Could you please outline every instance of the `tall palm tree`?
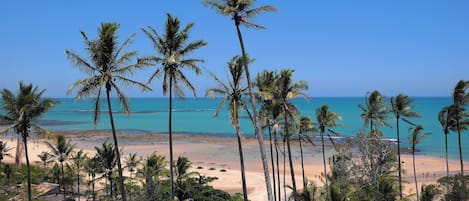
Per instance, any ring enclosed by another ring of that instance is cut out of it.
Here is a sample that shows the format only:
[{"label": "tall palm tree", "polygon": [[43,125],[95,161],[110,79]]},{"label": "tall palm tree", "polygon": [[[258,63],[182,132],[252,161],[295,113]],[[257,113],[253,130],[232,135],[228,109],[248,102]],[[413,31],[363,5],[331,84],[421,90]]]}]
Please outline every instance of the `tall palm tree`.
[{"label": "tall palm tree", "polygon": [[448,137],[450,130],[450,129],[455,127],[454,122],[455,124],[455,119],[452,118],[452,113],[455,113],[450,109],[453,107],[449,106],[451,107],[444,107],[438,114],[438,119],[442,127],[445,137],[445,149],[446,169],[446,177],[449,177],[449,172],[448,153]]},{"label": "tall palm tree", "polygon": [[424,133],[422,133],[424,129],[421,125],[418,125],[414,128],[409,128],[409,134],[410,132],[409,139],[409,144],[410,144],[412,148],[413,164],[414,179],[415,183],[415,188],[416,192],[417,200],[420,198],[419,196],[417,179],[416,175],[415,160],[415,155],[416,145],[418,144],[425,138],[431,134],[430,132]]},{"label": "tall palm tree", "polygon": [[8,153],[12,148],[7,147],[7,143],[2,141],[0,141],[0,166],[2,163],[2,159],[3,161],[4,157],[10,157],[12,156]]},{"label": "tall palm tree", "polygon": [[290,168],[290,172],[292,179],[292,188],[295,200],[298,200],[297,195],[295,176],[292,158],[291,152],[290,137],[289,129],[290,127],[289,122],[290,120],[294,121],[295,116],[299,113],[295,105],[289,101],[298,97],[302,97],[309,101],[308,96],[302,92],[308,89],[308,85],[305,81],[293,82],[293,69],[286,69],[281,71],[276,82],[276,89],[274,97],[278,99],[282,105],[284,121],[285,136],[289,161]]},{"label": "tall palm tree", "polygon": [[21,82],[19,84],[19,90],[16,95],[8,89],[1,90],[3,111],[6,113],[4,118],[9,125],[8,128],[12,128],[15,132],[21,136],[25,150],[27,170],[27,184],[28,200],[32,201],[31,181],[31,177],[27,142],[31,129],[42,130],[36,124],[37,120],[44,114],[55,106],[58,102],[51,99],[42,97],[45,91],[46,90],[39,90],[37,86],[36,87],[31,84],[26,85]]},{"label": "tall palm tree", "polygon": [[[460,123],[465,121],[467,120],[460,119],[461,115],[459,115],[465,113],[465,107],[466,105],[469,101],[469,93],[465,91],[467,91],[469,87],[469,81],[460,80],[456,85],[454,88],[453,93],[453,104],[456,108],[455,118],[456,120],[456,124],[458,135],[458,139],[459,151],[460,159],[461,175],[464,175],[464,170],[463,159],[461,141],[461,127]],[[465,116],[467,115],[462,115]]]},{"label": "tall palm tree", "polygon": [[201,70],[198,64],[205,61],[201,59],[185,58],[199,48],[207,45],[206,41],[200,40],[189,42],[189,32],[194,25],[194,23],[190,23],[181,30],[179,18],[174,18],[168,13],[165,25],[164,35],[159,34],[154,28],[150,26],[146,29],[142,28],[142,30],[147,37],[151,40],[155,49],[159,55],[153,56],[147,56],[139,59],[139,63],[158,66],[148,81],[149,84],[154,78],[163,74],[163,82],[162,86],[164,95],[166,95],[169,90],[169,132],[170,172],[170,195],[172,198],[174,194],[173,155],[172,130],[172,107],[173,89],[175,92],[176,97],[184,97],[183,86],[185,86],[193,92],[194,97],[196,96],[195,89],[184,74],[184,70],[189,70],[193,71],[198,75],[200,74]]},{"label": "tall palm tree", "polygon": [[277,186],[278,188],[278,200],[281,200],[281,196],[280,175],[279,168],[277,170],[278,186],[275,177],[275,171],[274,156],[273,151],[275,145],[275,150],[277,161],[277,167],[279,167],[278,163],[278,144],[276,132],[273,128],[278,117],[280,113],[280,104],[278,104],[278,101],[273,100],[273,94],[275,90],[275,81],[277,78],[277,73],[273,71],[264,70],[258,74],[255,78],[254,83],[258,90],[256,93],[257,98],[259,98],[262,103],[259,112],[260,118],[265,120],[265,125],[268,129],[270,148],[271,163],[272,169],[273,186],[273,190],[274,200],[277,200]]},{"label": "tall palm tree", "polygon": [[342,117],[336,112],[330,111],[328,105],[324,105],[317,109],[316,110],[316,116],[321,137],[322,144],[323,166],[324,175],[325,181],[325,185],[327,190],[328,196],[329,198],[329,189],[327,176],[326,167],[325,153],[324,136],[326,133],[329,137],[330,135],[329,133],[337,134],[338,133],[331,129],[334,127],[341,126],[343,125],[341,123],[340,125],[337,121],[342,119]]},{"label": "tall palm tree", "polygon": [[412,109],[416,106],[412,105],[413,100],[407,96],[402,94],[400,94],[396,97],[391,98],[391,101],[392,111],[396,119],[397,141],[398,164],[398,171],[399,193],[399,198],[402,199],[402,186],[401,171],[400,138],[400,133],[399,124],[401,117],[404,122],[405,122],[411,125],[415,125],[407,119],[404,117],[419,117],[421,116],[417,113],[412,111]]},{"label": "tall palm tree", "polygon": [[50,144],[52,143],[46,142],[46,143],[49,148],[51,152],[51,154],[56,160],[56,161],[60,163],[61,167],[61,174],[62,178],[60,183],[59,181],[60,188],[64,190],[63,194],[64,198],[65,201],[66,199],[65,185],[64,162],[69,159],[68,158],[71,153],[72,153],[74,145],[72,144],[70,140],[68,142],[63,135],[57,135],[55,141],[55,145]]},{"label": "tall palm tree", "polygon": [[133,186],[132,177],[132,173],[136,172],[137,169],[136,169],[139,164],[140,164],[140,160],[137,158],[137,154],[135,153],[129,153],[129,154],[125,159],[126,168],[127,168],[130,174],[129,179],[130,188],[129,191],[129,200],[132,200],[132,184]]},{"label": "tall palm tree", "polygon": [[113,198],[113,183],[112,174],[115,167],[118,159],[117,155],[120,155],[115,152],[115,148],[111,143],[105,142],[104,142],[101,147],[95,147],[97,160],[98,164],[104,171],[105,177],[109,180],[110,186],[110,197]]},{"label": "tall palm tree", "polygon": [[98,32],[98,38],[94,40],[90,40],[83,30],[81,34],[86,45],[86,49],[88,52],[88,59],[77,54],[70,50],[66,50],[67,58],[81,71],[87,74],[89,77],[76,81],[67,92],[67,95],[77,88],[76,99],[83,98],[87,98],[91,96],[95,96],[94,109],[94,123],[96,127],[99,120],[101,109],[101,94],[104,89],[106,94],[107,104],[115,150],[116,151],[119,179],[120,188],[122,200],[127,201],[126,197],[124,183],[122,173],[122,167],[119,153],[119,149],[111,102],[111,92],[115,93],[125,113],[128,115],[130,114],[128,99],[118,85],[121,84],[138,87],[144,90],[151,90],[145,84],[133,80],[125,76],[133,73],[146,65],[137,63],[131,63],[132,59],[137,55],[137,51],[121,52],[133,41],[134,35],[132,35],[121,44],[118,41],[117,31],[120,24],[114,23],[102,22]]},{"label": "tall palm tree", "polygon": [[363,129],[369,124],[370,126],[370,136],[381,136],[382,134],[377,130],[377,126],[388,126],[390,125],[386,122],[388,118],[387,115],[389,113],[389,109],[386,101],[384,96],[382,96],[380,92],[375,90],[371,94],[367,93],[366,97],[366,105],[364,106],[360,104],[358,106],[362,111],[361,117],[365,121]]},{"label": "tall palm tree", "polygon": [[88,158],[87,153],[84,152],[81,148],[78,152],[71,157],[72,161],[75,166],[77,170],[77,185],[78,201],[80,201],[80,173],[81,169],[85,164],[85,160]]},{"label": "tall palm tree", "polygon": [[239,121],[239,116],[240,110],[247,110],[247,104],[242,97],[247,95],[247,87],[243,86],[243,58],[239,56],[234,56],[228,63],[228,67],[230,71],[231,76],[229,79],[228,83],[224,83],[217,78],[216,76],[212,75],[212,76],[218,84],[218,88],[211,88],[206,91],[206,96],[210,97],[221,96],[223,97],[214,115],[217,116],[224,106],[227,104],[230,112],[230,121],[231,125],[235,128],[237,136],[238,146],[240,161],[242,183],[243,191],[243,197],[245,201],[248,201],[245,173],[244,165],[244,161],[241,138],[244,138],[240,128]]},{"label": "tall palm tree", "polygon": [[240,28],[241,26],[260,29],[265,28],[258,24],[253,23],[253,18],[264,12],[277,10],[271,6],[264,6],[253,8],[254,0],[246,0],[242,1],[236,0],[203,0],[204,4],[209,6],[225,16],[230,16],[234,22],[244,62],[244,68],[247,80],[251,103],[254,117],[253,118],[256,136],[258,139],[264,171],[264,174],[269,201],[273,200],[271,185],[267,161],[263,139],[263,134],[259,119],[258,112],[256,106],[256,102],[253,90],[253,84],[251,83],[251,79],[247,61],[248,61]]},{"label": "tall palm tree", "polygon": [[303,190],[306,190],[307,188],[307,180],[305,176],[304,169],[303,149],[302,144],[302,139],[304,138],[308,138],[307,134],[310,133],[314,133],[318,131],[316,127],[315,128],[315,123],[313,122],[309,116],[302,116],[300,119],[298,133],[299,131],[298,142],[299,140],[300,149],[301,167],[302,171],[303,185]]}]

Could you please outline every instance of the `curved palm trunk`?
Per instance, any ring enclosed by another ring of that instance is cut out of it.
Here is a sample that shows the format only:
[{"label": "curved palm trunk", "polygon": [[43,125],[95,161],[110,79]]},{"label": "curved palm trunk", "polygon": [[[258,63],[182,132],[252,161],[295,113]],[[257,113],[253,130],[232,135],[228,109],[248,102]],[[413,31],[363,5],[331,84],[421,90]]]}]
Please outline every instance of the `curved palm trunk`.
[{"label": "curved palm trunk", "polygon": [[303,185],[303,191],[306,190],[306,180],[304,170],[304,165],[303,152],[301,140],[301,138],[299,135],[298,142],[299,140],[300,150],[301,166],[302,173]]},{"label": "curved palm trunk", "polygon": [[59,181],[60,188],[63,189],[63,197],[65,201],[66,199],[66,194],[64,180],[65,182],[64,175],[64,170],[63,161],[59,162],[61,163],[61,171],[62,179],[60,183]]},{"label": "curved palm trunk", "polygon": [[244,161],[242,145],[241,138],[241,133],[240,129],[238,125],[236,125],[237,138],[238,142],[238,148],[240,160],[241,173],[242,181],[243,195],[244,201],[248,201],[247,192],[246,181],[245,172]]},{"label": "curved palm trunk", "polygon": [[419,200],[419,195],[418,186],[416,174],[415,159],[415,145],[413,145],[412,148],[413,161],[413,165],[414,177],[415,185],[417,200]]},{"label": "curved palm trunk", "polygon": [[464,168],[463,159],[461,143],[461,136],[459,122],[459,112],[457,112],[456,116],[456,120],[458,135],[458,141],[459,149],[460,161],[461,175],[464,176]]},{"label": "curved palm trunk", "polygon": [[397,117],[396,127],[397,131],[397,144],[398,162],[398,173],[399,191],[399,198],[402,199],[402,185],[401,168],[401,160],[400,143],[400,138],[399,121],[399,117]]},{"label": "curved palm trunk", "polygon": [[112,109],[110,99],[110,90],[106,90],[107,99],[108,109],[111,125],[113,138],[114,142],[115,149],[117,160],[118,169],[119,179],[119,183],[122,199],[124,201],[126,201],[126,194],[125,189],[123,176],[122,171],[122,167],[120,157],[119,147],[118,144],[116,132],[114,122],[112,111]]},{"label": "curved palm trunk", "polygon": [[324,133],[324,132],[321,132],[322,148],[323,163],[323,167],[325,183],[327,195],[328,199],[329,197],[330,192],[329,189],[327,176],[326,167],[325,150]]},{"label": "curved palm trunk", "polygon": [[27,176],[27,187],[28,197],[28,201],[32,201],[31,181],[30,165],[29,160],[27,144],[27,137],[23,136],[23,140],[25,151],[26,162]]},{"label": "curved palm trunk", "polygon": [[288,157],[289,161],[290,171],[292,183],[293,196],[295,201],[297,201],[298,200],[297,195],[297,191],[295,177],[294,169],[291,152],[290,138],[288,130],[288,121],[287,114],[285,114],[285,121],[286,137],[288,153]]},{"label": "curved palm trunk", "polygon": [[169,136],[170,162],[170,198],[173,199],[174,197],[174,178],[173,165],[174,167],[173,160],[173,151],[172,132],[172,86],[173,78],[170,74],[169,98],[169,126],[168,124],[169,130]]},{"label": "curved palm trunk", "polygon": [[269,119],[267,117],[266,123],[268,126],[269,137],[270,147],[271,163],[272,169],[273,187],[273,191],[274,201],[278,200],[277,199],[276,185],[275,172],[274,158],[273,153],[272,133]]},{"label": "curved palm trunk", "polygon": [[244,65],[244,68],[247,80],[250,99],[254,116],[255,133],[258,140],[259,146],[263,167],[265,181],[268,198],[269,201],[273,201],[273,197],[272,192],[268,166],[266,153],[264,145],[262,129],[259,123],[259,116],[257,111],[255,98],[253,92],[253,87],[250,76],[247,59],[241,32],[240,33],[239,23],[235,19],[235,24],[240,45],[242,53]]}]

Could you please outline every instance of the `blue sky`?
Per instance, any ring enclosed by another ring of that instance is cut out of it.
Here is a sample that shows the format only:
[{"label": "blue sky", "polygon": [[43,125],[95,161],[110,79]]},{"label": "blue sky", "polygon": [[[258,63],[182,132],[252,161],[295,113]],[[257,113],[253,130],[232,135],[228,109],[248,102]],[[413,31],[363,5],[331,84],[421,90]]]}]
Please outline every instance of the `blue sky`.
[{"label": "blue sky", "polygon": [[[454,85],[461,79],[469,80],[469,1],[406,0],[382,1],[371,0],[349,1],[300,1],[257,1],[257,5],[269,4],[277,8],[278,12],[264,14],[255,20],[268,29],[262,30],[242,29],[247,51],[256,61],[251,67],[252,76],[265,69],[295,68],[294,80],[306,80],[310,87],[307,94],[311,96],[364,96],[367,91],[378,90],[388,97],[403,93],[413,96],[449,96]],[[140,56],[155,54],[149,41],[139,29],[150,25],[162,32],[167,12],[177,16],[184,25],[190,22],[196,23],[190,35],[191,40],[203,39],[209,44],[190,56],[206,60],[203,66],[222,78],[226,75],[226,62],[233,56],[240,53],[239,45],[233,24],[229,18],[221,16],[197,0],[112,1],[108,0],[96,1],[89,0],[73,1],[2,1],[0,9],[0,88],[16,89],[20,80],[33,83],[47,90],[46,95],[54,97],[66,97],[65,92],[74,81],[86,77],[66,59],[65,50],[70,49],[86,57],[80,31],[85,31],[90,38],[95,38],[98,26],[105,21],[120,23],[119,37],[122,41],[133,33],[137,34],[134,43],[126,50],[138,50]],[[205,74],[198,77],[188,72],[189,79],[196,87],[199,96],[203,96],[207,88],[214,86],[214,82]],[[161,80],[155,80],[151,86],[155,92],[141,94],[140,90],[123,87],[129,97],[161,97]],[[133,76],[135,80],[146,81],[155,67],[151,67]]]}]

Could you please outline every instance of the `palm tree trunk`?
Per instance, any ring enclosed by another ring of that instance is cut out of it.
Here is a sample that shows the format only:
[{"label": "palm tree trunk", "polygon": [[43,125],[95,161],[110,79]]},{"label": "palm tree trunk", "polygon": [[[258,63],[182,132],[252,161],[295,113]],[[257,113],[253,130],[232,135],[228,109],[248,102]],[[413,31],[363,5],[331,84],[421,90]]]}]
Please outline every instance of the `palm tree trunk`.
[{"label": "palm tree trunk", "polygon": [[419,195],[418,186],[416,174],[415,159],[415,146],[414,144],[412,148],[413,162],[413,167],[414,175],[415,187],[416,191],[417,201],[419,200]]},{"label": "palm tree trunk", "polygon": [[306,190],[306,180],[304,170],[304,165],[303,152],[301,140],[301,138],[299,135],[298,142],[299,140],[300,150],[301,166],[302,173],[303,185],[303,191]]},{"label": "palm tree trunk", "polygon": [[262,128],[260,127],[258,116],[259,118],[258,112],[256,106],[256,101],[253,92],[253,85],[251,81],[248,65],[247,57],[245,51],[242,35],[239,26],[239,22],[236,22],[236,16],[235,18],[235,24],[240,45],[242,53],[244,65],[244,68],[247,80],[250,99],[254,116],[255,133],[258,140],[261,156],[263,167],[267,193],[269,201],[273,201],[273,197],[272,193],[271,184],[268,166],[266,152],[264,145]]},{"label": "palm tree trunk", "polygon": [[298,200],[297,195],[297,191],[295,177],[294,168],[292,159],[291,150],[290,142],[290,138],[291,137],[287,136],[287,142],[288,154],[290,169],[291,177],[292,181],[292,185],[294,200],[296,201]]},{"label": "palm tree trunk", "polygon": [[110,186],[110,196],[113,201],[115,199],[113,195],[113,190],[114,190],[113,186],[112,171],[112,169],[109,174],[108,174]]},{"label": "palm tree trunk", "polygon": [[133,185],[132,180],[132,172],[128,173],[130,174],[129,177],[129,184],[130,182],[129,189],[130,187],[129,192],[129,201],[132,201],[132,183]]},{"label": "palm tree trunk", "polygon": [[284,198],[287,199],[286,186],[286,157],[285,152],[286,154],[285,138],[283,141],[283,184]]},{"label": "palm tree trunk", "polygon": [[445,150],[446,166],[446,177],[449,177],[449,169],[448,154],[448,133],[445,133]]},{"label": "palm tree trunk", "polygon": [[125,189],[123,176],[122,171],[122,167],[120,157],[119,147],[118,144],[116,132],[114,122],[112,111],[112,109],[110,99],[110,90],[108,87],[106,91],[107,98],[108,110],[111,124],[112,132],[114,143],[117,160],[118,169],[119,179],[119,183],[122,199],[124,201],[126,201],[126,194]]},{"label": "palm tree trunk", "polygon": [[298,200],[297,195],[297,191],[295,178],[294,169],[291,152],[290,137],[288,130],[289,125],[288,122],[288,117],[286,108],[284,108],[285,110],[285,114],[284,118],[285,122],[285,131],[287,144],[288,154],[289,163],[290,167],[290,171],[292,182],[292,187],[294,200],[296,201]]},{"label": "palm tree trunk", "polygon": [[328,199],[330,194],[328,183],[326,168],[325,150],[324,133],[324,132],[321,132],[322,147],[323,163],[323,168],[324,174],[325,184],[327,195]]},{"label": "palm tree trunk", "polygon": [[456,116],[456,120],[458,135],[458,139],[459,151],[460,161],[461,175],[463,178],[464,174],[464,168],[463,159],[461,143],[461,135],[460,131],[459,116],[459,112],[457,112]]},{"label": "palm tree trunk", "polygon": [[93,175],[92,179],[93,177],[92,186],[92,193],[93,201],[97,200],[96,199],[95,188],[95,175]]},{"label": "palm tree trunk", "polygon": [[275,135],[274,140],[276,156],[277,175],[277,179],[278,183],[277,187],[278,195],[278,200],[280,201],[281,199],[281,188],[280,181],[281,183],[280,176],[280,172],[279,155],[279,147],[277,137],[277,135]]},{"label": "palm tree trunk", "polygon": [[63,161],[59,162],[61,163],[61,172],[62,178],[60,184],[61,189],[63,189],[63,197],[65,201],[66,199],[66,194],[64,180],[65,182],[64,175],[64,170]]},{"label": "palm tree trunk", "polygon": [[238,125],[236,125],[237,138],[238,142],[238,148],[240,160],[241,173],[242,181],[243,195],[244,201],[248,201],[247,192],[246,181],[245,172],[244,161],[242,145],[241,138],[241,133],[240,129]]},{"label": "palm tree trunk", "polygon": [[267,117],[266,123],[268,127],[269,137],[270,147],[271,163],[272,169],[273,187],[273,191],[274,201],[278,200],[277,199],[276,185],[275,172],[274,158],[273,154],[273,150],[272,133],[269,119]]},{"label": "palm tree trunk", "polygon": [[399,121],[399,117],[395,117],[397,118],[396,126],[397,132],[397,144],[398,162],[398,173],[399,191],[399,197],[402,201],[402,185],[401,168],[401,160],[400,143],[400,138]]},{"label": "palm tree trunk", "polygon": [[173,151],[172,132],[172,86],[173,78],[170,74],[169,98],[169,123],[168,127],[169,131],[169,136],[170,162],[170,198],[173,199],[174,197],[174,180],[173,165],[174,167],[173,160]]},{"label": "palm tree trunk", "polygon": [[77,187],[78,193],[77,191],[78,197],[78,201],[80,201],[80,174],[79,167],[77,167],[78,172],[77,175]]},{"label": "palm tree trunk", "polygon": [[28,201],[32,201],[31,181],[30,165],[29,160],[27,145],[27,138],[24,134],[23,136],[23,142],[25,150],[26,163],[27,175],[27,183]]}]

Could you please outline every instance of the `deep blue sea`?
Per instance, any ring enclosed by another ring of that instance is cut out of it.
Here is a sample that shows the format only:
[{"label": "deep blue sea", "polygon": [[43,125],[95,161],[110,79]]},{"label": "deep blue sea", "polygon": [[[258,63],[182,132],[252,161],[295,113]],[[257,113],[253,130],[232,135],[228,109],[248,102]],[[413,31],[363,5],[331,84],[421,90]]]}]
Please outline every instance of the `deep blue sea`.
[{"label": "deep blue sea", "polygon": [[[173,131],[197,135],[234,136],[234,130],[229,122],[229,114],[226,108],[216,118],[213,115],[221,99],[209,99],[205,98],[195,99],[173,99]],[[128,116],[124,114],[117,100],[113,100],[113,105],[116,128],[130,135],[135,135],[147,133],[164,133],[168,131],[168,98],[131,98],[130,101],[132,113]],[[93,122],[93,101],[75,101],[71,99],[59,99],[61,103],[43,117],[41,122],[42,126],[50,130],[65,130],[70,131],[91,130],[95,128]],[[437,119],[437,115],[441,108],[451,104],[451,97],[416,97],[414,98],[415,111],[421,114],[422,118],[411,119],[416,123],[423,125],[426,131],[433,134],[416,146],[425,153],[439,157],[444,156],[444,135]],[[328,104],[331,110],[338,112],[343,118],[341,122],[346,125],[335,129],[343,136],[353,136],[360,132],[363,126],[363,121],[360,117],[361,111],[356,105],[360,104],[364,105],[365,99],[361,98],[310,98],[309,103],[302,99],[296,99],[292,101],[298,108],[302,115],[307,115],[314,119],[315,109],[324,104]],[[107,107],[103,103],[100,121],[95,129],[110,129]],[[246,114],[242,114],[241,123],[242,131],[248,136],[252,136],[253,128]],[[456,133],[451,133],[449,137],[449,148],[451,157],[456,158],[458,154]],[[404,147],[408,146],[407,139],[409,126],[401,121],[401,141]],[[462,137],[464,155],[469,158],[468,132],[464,131]],[[396,139],[395,128],[383,128],[386,138]],[[395,126],[395,120],[390,120],[390,124]],[[392,113],[389,118],[393,118]]]}]

